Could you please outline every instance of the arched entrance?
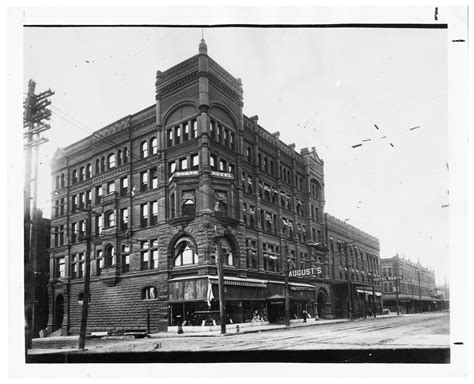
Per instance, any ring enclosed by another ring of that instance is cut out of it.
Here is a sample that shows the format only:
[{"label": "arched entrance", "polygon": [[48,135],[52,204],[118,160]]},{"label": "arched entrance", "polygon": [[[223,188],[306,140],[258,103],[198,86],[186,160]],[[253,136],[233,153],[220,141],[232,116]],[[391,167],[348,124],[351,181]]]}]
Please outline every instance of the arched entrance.
[{"label": "arched entrance", "polygon": [[59,294],[56,298],[55,306],[54,325],[54,331],[61,328],[62,326],[64,315],[64,298],[62,294]]},{"label": "arched entrance", "polygon": [[317,313],[320,318],[324,317],[324,307],[325,305],[328,301],[328,296],[326,292],[322,289],[321,288],[318,292],[317,297],[317,303],[316,301],[317,307]]}]

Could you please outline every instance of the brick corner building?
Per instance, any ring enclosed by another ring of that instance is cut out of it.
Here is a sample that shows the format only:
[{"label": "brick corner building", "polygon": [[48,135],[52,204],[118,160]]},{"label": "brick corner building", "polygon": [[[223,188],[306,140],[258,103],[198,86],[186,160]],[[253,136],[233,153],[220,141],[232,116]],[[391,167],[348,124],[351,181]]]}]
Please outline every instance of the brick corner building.
[{"label": "brick corner building", "polygon": [[[156,73],[156,102],[148,108],[128,116],[57,152],[52,164],[54,212],[51,224],[53,232],[50,253],[51,278],[49,283],[50,313],[48,326],[65,334],[79,333],[84,286],[85,254],[88,239],[91,247],[91,285],[88,331],[121,332],[131,330],[163,331],[176,324],[180,315],[188,323],[199,323],[219,309],[216,262],[218,247],[224,263],[224,288],[227,318],[233,322],[246,322],[258,319],[276,323],[284,318],[284,272],[287,258],[289,271],[297,271],[289,278],[290,310],[292,318],[302,316],[303,311],[328,318],[345,315],[345,292],[333,287],[341,278],[338,267],[340,255],[328,246],[330,231],[356,231],[348,227],[326,225],[323,162],[313,148],[296,153],[294,144],[287,145],[280,140],[278,132],[270,133],[259,125],[257,116],[248,117],[243,114],[243,91],[240,79],[235,78],[208,56],[206,43],[202,39],[198,54],[165,71]],[[360,270],[374,273],[379,267],[378,240],[359,231],[358,240],[368,246],[352,256],[358,272],[352,278],[361,286],[371,284],[369,279],[355,280]],[[92,209],[92,232],[89,240],[86,231],[87,209]],[[355,294],[361,289],[351,282]]]}]

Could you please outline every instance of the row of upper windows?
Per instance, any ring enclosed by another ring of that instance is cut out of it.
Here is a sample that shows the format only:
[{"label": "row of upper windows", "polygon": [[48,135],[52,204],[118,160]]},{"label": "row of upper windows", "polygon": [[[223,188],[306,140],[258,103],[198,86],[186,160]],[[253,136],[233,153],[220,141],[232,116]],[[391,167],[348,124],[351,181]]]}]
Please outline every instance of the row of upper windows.
[{"label": "row of upper windows", "polygon": [[[110,153],[95,160],[95,165],[94,174],[97,175],[106,171],[128,163],[129,161],[129,152],[127,147],[119,148],[116,152]],[[92,178],[92,163],[87,164],[73,169],[71,175],[71,182],[73,185],[88,179]],[[143,159],[158,153],[158,141],[156,137],[150,137],[152,138],[142,141],[139,146],[140,156]],[[66,177],[64,173],[56,176],[56,189],[62,188],[66,186]]]},{"label": "row of upper windows", "polygon": [[[273,160],[267,156],[259,152],[257,155],[257,160],[258,168],[272,176],[276,176],[276,168],[275,164]],[[279,174],[282,181],[287,184],[291,185],[291,172],[289,168],[281,165],[279,168]],[[303,191],[303,177],[295,173],[295,181],[294,185],[302,191]],[[252,148],[249,146],[247,146],[245,155],[248,163],[253,164]]]},{"label": "row of upper windows", "polygon": [[193,120],[183,122],[167,129],[166,131],[166,135],[167,149],[172,147],[196,138],[197,138],[197,123],[196,119],[191,119]]},{"label": "row of upper windows", "polygon": [[[270,186],[263,182],[259,181],[258,188],[258,192],[259,196],[263,198],[263,200],[271,203],[276,205],[279,204],[283,208],[288,210],[292,210],[292,196],[289,194],[282,191],[279,193],[275,188]],[[254,183],[253,177],[243,172],[242,174],[241,185],[246,193],[253,194],[255,190],[253,185]],[[304,205],[302,200],[296,198],[296,213],[300,215],[304,216]]]},{"label": "row of upper windows", "polygon": [[[379,264],[379,260],[378,256],[367,251],[357,249],[357,247],[352,245],[347,245],[347,257],[352,258],[364,260],[364,253],[365,255],[365,260],[375,264]],[[329,248],[334,254],[334,251],[344,254],[346,246],[344,242],[331,238],[329,242]],[[336,247],[335,245],[336,242]]]},{"label": "row of upper windows", "polygon": [[232,130],[217,122],[211,119],[210,123],[209,134],[210,138],[215,141],[231,149],[231,150],[235,150],[236,146],[236,139],[235,134]]}]

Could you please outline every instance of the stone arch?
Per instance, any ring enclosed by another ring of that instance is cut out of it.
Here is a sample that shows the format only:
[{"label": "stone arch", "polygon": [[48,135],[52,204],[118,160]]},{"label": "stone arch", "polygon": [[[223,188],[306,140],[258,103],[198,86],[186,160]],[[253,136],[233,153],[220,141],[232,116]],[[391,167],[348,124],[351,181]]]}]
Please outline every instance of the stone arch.
[{"label": "stone arch", "polygon": [[329,295],[326,289],[322,287],[319,289],[317,293],[316,300],[316,311],[319,317],[323,318],[325,314],[325,308],[324,308],[329,302]]},{"label": "stone arch", "polygon": [[[192,264],[197,265],[199,262],[199,258],[198,247],[196,241],[193,236],[189,233],[184,231],[180,231],[171,239],[169,243],[167,252],[168,258],[168,267],[171,269],[175,267],[175,260],[178,255],[177,252],[186,252],[190,250],[195,254],[192,255],[193,259]],[[181,242],[184,248],[185,249],[181,250],[175,248],[181,244]],[[182,264],[183,260],[182,260],[181,265],[186,265]],[[184,244],[185,241],[188,244]]]},{"label": "stone arch", "polygon": [[184,119],[188,117],[192,117],[198,114],[199,110],[194,102],[190,100],[184,100],[186,101],[181,101],[174,104],[170,107],[163,117],[163,126],[165,127],[169,125],[173,124]]}]

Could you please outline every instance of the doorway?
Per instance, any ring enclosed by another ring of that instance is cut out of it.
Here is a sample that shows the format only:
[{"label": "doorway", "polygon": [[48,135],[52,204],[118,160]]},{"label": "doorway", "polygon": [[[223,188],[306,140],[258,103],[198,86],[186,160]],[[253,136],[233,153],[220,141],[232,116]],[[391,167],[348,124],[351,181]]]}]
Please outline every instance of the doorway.
[{"label": "doorway", "polygon": [[60,329],[61,329],[63,323],[64,313],[64,298],[62,294],[59,294],[56,298],[55,304],[54,327],[54,331]]}]

